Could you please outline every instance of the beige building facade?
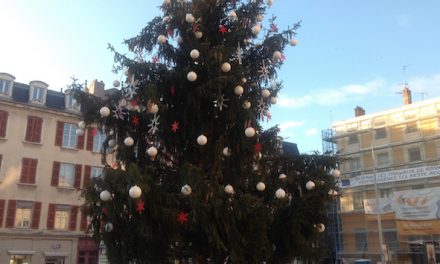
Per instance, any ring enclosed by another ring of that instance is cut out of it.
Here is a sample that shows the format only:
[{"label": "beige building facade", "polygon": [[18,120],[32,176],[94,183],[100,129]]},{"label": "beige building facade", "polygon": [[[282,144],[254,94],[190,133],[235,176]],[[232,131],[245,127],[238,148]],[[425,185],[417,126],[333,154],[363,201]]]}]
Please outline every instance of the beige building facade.
[{"label": "beige building facade", "polygon": [[440,261],[440,97],[412,104],[409,89],[404,90],[404,106],[367,115],[361,107],[354,109],[357,117],[332,124],[333,134],[330,140],[336,144],[338,155],[345,160],[341,165],[339,219],[342,243],[339,255],[344,263],[353,263],[359,259],[369,259],[373,263],[432,263],[432,257]]},{"label": "beige building facade", "polygon": [[85,232],[88,224],[86,216],[80,210],[82,203],[80,192],[89,179],[100,175],[102,169],[100,151],[104,136],[95,130],[89,128],[84,135],[77,135],[78,124],[80,120],[80,107],[68,91],[60,92],[49,90],[46,83],[37,80],[25,85],[15,81],[15,77],[6,73],[0,73],[0,263],[19,264],[71,264],[75,263],[94,264],[98,262],[98,251],[96,245]]}]

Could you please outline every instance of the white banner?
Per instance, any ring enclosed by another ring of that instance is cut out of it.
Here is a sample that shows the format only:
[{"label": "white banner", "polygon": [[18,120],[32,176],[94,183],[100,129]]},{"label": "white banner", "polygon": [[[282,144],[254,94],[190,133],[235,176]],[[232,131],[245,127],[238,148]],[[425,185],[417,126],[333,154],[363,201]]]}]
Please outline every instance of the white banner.
[{"label": "white banner", "polygon": [[377,212],[376,199],[364,199],[364,208],[365,214],[378,214],[376,213],[384,214],[394,212],[394,201],[393,197],[388,197],[390,198],[379,198],[379,212]]},{"label": "white banner", "polygon": [[396,219],[403,220],[425,220],[440,219],[440,188],[429,188],[425,189],[418,189],[414,190],[398,191],[394,193],[394,203],[395,207]]},{"label": "white banner", "polygon": [[[431,166],[411,168],[399,170],[395,170],[383,172],[376,172],[376,178],[377,184],[383,183],[400,181],[431,177],[440,176],[440,165],[435,166]],[[341,180],[340,185],[341,188],[349,188],[353,187],[366,185],[370,185],[375,183],[375,179],[374,174],[366,174],[347,179]]]}]

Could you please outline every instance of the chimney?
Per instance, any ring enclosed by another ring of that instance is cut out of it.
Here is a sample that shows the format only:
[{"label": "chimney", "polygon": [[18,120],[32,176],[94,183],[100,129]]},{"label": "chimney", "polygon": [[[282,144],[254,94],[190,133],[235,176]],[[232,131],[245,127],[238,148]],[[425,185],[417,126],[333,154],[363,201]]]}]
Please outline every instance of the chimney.
[{"label": "chimney", "polygon": [[105,85],[103,81],[98,81],[95,79],[93,80],[92,80],[88,86],[89,93],[90,93],[98,97],[103,98],[104,96],[104,91]]},{"label": "chimney", "polygon": [[365,111],[362,107],[358,106],[354,109],[355,111],[355,117],[357,117],[365,115]]},{"label": "chimney", "polygon": [[403,96],[403,104],[406,105],[411,104],[412,102],[411,94],[411,90],[407,87],[409,86],[405,86],[402,92]]}]

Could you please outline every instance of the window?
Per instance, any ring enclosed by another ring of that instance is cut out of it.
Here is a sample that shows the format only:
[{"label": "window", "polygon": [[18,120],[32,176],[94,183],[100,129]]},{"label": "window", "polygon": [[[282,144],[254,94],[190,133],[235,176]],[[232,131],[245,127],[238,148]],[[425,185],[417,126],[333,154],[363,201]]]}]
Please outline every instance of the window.
[{"label": "window", "polygon": [[367,234],[365,230],[363,229],[359,229],[355,231],[355,238],[356,250],[359,251],[367,251],[368,249],[367,238]]},{"label": "window", "polygon": [[33,92],[32,100],[35,101],[37,101],[41,103],[44,103],[45,93],[45,89],[41,87],[34,87]]},{"label": "window", "polygon": [[76,136],[76,132],[77,126],[73,124],[65,123],[64,124],[63,134],[62,145],[64,147],[71,148],[75,148],[77,144]]},{"label": "window", "polygon": [[10,257],[9,264],[30,264],[31,262],[31,255],[10,255]]},{"label": "window", "polygon": [[419,131],[418,128],[417,124],[416,122],[412,122],[407,124],[405,129],[405,133],[409,134],[410,133],[414,133]]},{"label": "window", "polygon": [[384,230],[383,235],[385,244],[386,244],[389,250],[397,250],[398,248],[397,234],[396,230]]},{"label": "window", "polygon": [[105,133],[101,132],[97,132],[93,137],[93,152],[100,152],[101,150],[102,145],[106,138]]},{"label": "window", "polygon": [[388,152],[384,152],[382,153],[378,153],[376,156],[376,163],[377,167],[385,167],[389,166],[389,157]]},{"label": "window", "polygon": [[74,180],[75,168],[73,164],[61,163],[60,166],[60,170],[58,182],[58,186],[71,187],[73,186],[74,182]]},{"label": "window", "polygon": [[22,161],[21,174],[20,179],[20,183],[33,184],[35,184],[36,172],[38,160],[37,159],[27,158],[23,158]]},{"label": "window", "polygon": [[57,208],[57,209],[55,212],[55,218],[54,225],[54,229],[63,230],[67,230],[68,228],[69,215],[69,211],[65,209],[61,208]]},{"label": "window", "polygon": [[356,210],[360,210],[364,209],[363,197],[363,193],[361,192],[355,192],[357,193],[353,193],[353,209]]},{"label": "window", "polygon": [[79,111],[80,109],[80,105],[75,99],[71,90],[66,90],[65,95],[65,108],[68,110]]},{"label": "window", "polygon": [[41,104],[45,104],[46,102],[46,98],[47,88],[49,85],[43,82],[39,81],[31,81],[29,85],[30,86],[29,93],[29,98],[31,102]]},{"label": "window", "polygon": [[375,129],[375,139],[382,139],[387,137],[387,132],[385,127],[381,128]]},{"label": "window", "polygon": [[393,192],[391,188],[386,188],[388,189],[380,189],[380,197],[383,198],[389,198],[393,196]]},{"label": "window", "polygon": [[8,117],[9,113],[5,111],[0,110],[0,138],[4,138],[6,136],[6,132]]},{"label": "window", "polygon": [[350,171],[354,172],[356,171],[360,171],[361,169],[361,162],[360,157],[354,157],[349,160],[349,167]]},{"label": "window", "polygon": [[103,168],[99,167],[92,167],[91,170],[91,177],[94,178],[101,176],[102,172],[103,172]]},{"label": "window", "polygon": [[356,134],[351,134],[353,135],[349,135],[348,140],[348,144],[354,144],[358,143],[358,135]]},{"label": "window", "polygon": [[409,162],[412,162],[421,161],[421,155],[420,148],[418,147],[408,148],[408,158]]},{"label": "window", "polygon": [[15,227],[26,228],[30,228],[31,224],[32,203],[30,202],[17,202],[17,205],[15,213]]},{"label": "window", "polygon": [[[1,175],[2,162],[2,158],[3,158],[2,154],[0,154],[0,175]],[[0,225],[1,227],[1,222]],[[0,177],[0,178],[1,178],[2,177]]]},{"label": "window", "polygon": [[10,96],[11,81],[5,80],[0,79],[0,95],[3,95]]},{"label": "window", "polygon": [[40,143],[41,141],[42,124],[43,120],[42,118],[33,116],[28,116],[26,133],[25,137],[25,141],[30,142]]}]

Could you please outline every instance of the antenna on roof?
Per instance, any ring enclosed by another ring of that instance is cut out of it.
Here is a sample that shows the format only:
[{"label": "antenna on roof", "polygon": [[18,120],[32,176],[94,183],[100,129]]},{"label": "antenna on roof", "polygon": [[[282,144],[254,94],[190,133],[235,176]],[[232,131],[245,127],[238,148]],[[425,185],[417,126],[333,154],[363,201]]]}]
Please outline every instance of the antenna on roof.
[{"label": "antenna on roof", "polygon": [[402,70],[403,71],[404,83],[405,87],[409,86],[408,85],[407,79],[406,72],[407,67],[411,65],[403,65]]}]

